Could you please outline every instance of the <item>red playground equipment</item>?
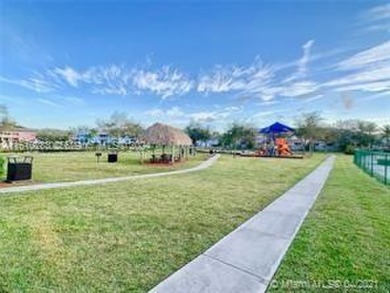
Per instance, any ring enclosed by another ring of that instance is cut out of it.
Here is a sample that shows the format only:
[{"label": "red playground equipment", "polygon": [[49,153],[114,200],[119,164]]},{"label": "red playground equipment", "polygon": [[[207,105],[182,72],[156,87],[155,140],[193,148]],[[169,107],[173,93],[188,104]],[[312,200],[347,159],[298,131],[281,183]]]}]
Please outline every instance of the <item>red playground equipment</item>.
[{"label": "red playground equipment", "polygon": [[282,156],[291,156],[292,154],[292,153],[287,142],[285,138],[276,138],[275,140],[275,144],[277,155]]}]

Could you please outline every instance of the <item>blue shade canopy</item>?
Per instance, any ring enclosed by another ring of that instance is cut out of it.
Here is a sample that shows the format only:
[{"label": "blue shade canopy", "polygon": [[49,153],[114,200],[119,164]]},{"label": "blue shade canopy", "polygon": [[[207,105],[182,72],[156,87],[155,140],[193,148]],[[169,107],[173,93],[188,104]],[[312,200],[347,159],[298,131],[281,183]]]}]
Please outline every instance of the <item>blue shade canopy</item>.
[{"label": "blue shade canopy", "polygon": [[275,122],[275,123],[267,127],[261,129],[259,132],[263,134],[274,134],[281,133],[292,132],[296,130],[294,129],[278,122]]}]

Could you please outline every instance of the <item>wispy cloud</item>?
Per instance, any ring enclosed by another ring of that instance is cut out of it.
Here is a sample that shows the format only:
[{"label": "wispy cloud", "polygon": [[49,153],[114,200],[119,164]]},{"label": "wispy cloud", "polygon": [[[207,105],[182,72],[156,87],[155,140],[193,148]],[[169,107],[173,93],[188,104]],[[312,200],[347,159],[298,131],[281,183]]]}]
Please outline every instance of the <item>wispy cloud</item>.
[{"label": "wispy cloud", "polygon": [[311,58],[311,49],[315,40],[310,40],[302,45],[303,54],[301,58],[293,63],[297,69],[287,78],[283,80],[282,76],[278,76],[277,72],[283,68],[285,69],[291,66],[264,66],[262,62],[257,58],[254,63],[247,66],[240,66],[236,65],[230,66],[218,66],[213,69],[212,72],[200,75],[197,90],[204,93],[227,93],[236,92],[239,98],[247,100],[253,98],[260,99],[264,101],[269,101],[278,96],[289,97],[297,97],[309,94],[317,91],[319,87],[316,82],[312,81],[307,78],[307,65]]},{"label": "wispy cloud", "polygon": [[368,101],[380,99],[387,97],[385,98],[390,99],[390,90],[388,91],[381,92],[367,97],[365,97],[362,99],[360,99],[364,101]]},{"label": "wispy cloud", "polygon": [[363,13],[362,14],[360,19],[361,31],[365,33],[379,32],[381,31],[390,32],[390,4],[383,4],[385,5],[376,6]]},{"label": "wispy cloud", "polygon": [[176,69],[169,66],[164,66],[159,70],[151,71],[141,69],[139,70],[133,70],[132,75],[132,83],[136,91],[140,93],[145,90],[153,93],[160,96],[164,99],[175,95],[179,96],[188,93],[192,89],[193,85],[193,81],[186,77],[183,73]]},{"label": "wispy cloud", "polygon": [[390,41],[388,41],[360,52],[336,64],[336,70],[345,73],[337,78],[324,83],[324,87],[332,88],[337,91],[356,90],[368,91],[370,92],[381,91],[390,89]]},{"label": "wispy cloud", "polygon": [[[368,49],[358,53],[347,59],[342,61],[337,64],[337,68],[341,70],[352,70],[364,68],[368,66],[370,67],[380,65],[385,65],[389,66],[390,58],[390,40],[381,44]],[[387,62],[383,63],[380,62]]]},{"label": "wispy cloud", "polygon": [[15,85],[29,89],[39,93],[43,93],[50,92],[54,91],[57,87],[55,84],[50,82],[50,81],[42,79],[38,77],[31,77],[27,79],[11,79],[6,77],[0,76],[0,82],[6,83],[10,84]]},{"label": "wispy cloud", "polygon": [[262,112],[254,114],[251,118],[252,119],[258,119],[256,118],[271,116],[275,114],[275,111],[262,111]]},{"label": "wispy cloud", "polygon": [[[314,59],[311,51],[315,42],[313,39],[302,44],[302,56],[287,66],[264,64],[258,57],[251,63],[245,65],[239,64],[214,66],[211,70],[204,70],[194,78],[170,64],[154,68],[150,62],[142,67],[130,67],[123,64],[119,65],[98,66],[90,67],[84,70],[79,70],[70,66],[56,67],[39,72],[34,72],[31,77],[23,79],[13,79],[0,76],[0,82],[21,86],[39,93],[53,92],[57,93],[70,89],[75,89],[102,95],[139,95],[148,94],[157,96],[164,100],[169,98],[182,96],[192,92],[204,95],[221,95],[225,94],[247,100],[254,99],[265,101],[272,101],[276,98],[280,97],[305,99],[332,91],[336,92],[353,91],[379,92],[390,90],[390,40],[356,53],[333,64],[327,64],[327,69],[331,78],[320,80],[309,69],[309,63]],[[207,112],[208,114],[201,112],[194,118],[206,120],[216,116],[222,117],[220,113]],[[75,99],[67,102],[76,104],[81,102]],[[383,8],[381,13],[386,16]]]},{"label": "wispy cloud", "polygon": [[197,89],[199,92],[210,93],[221,93],[233,91],[251,91],[260,85],[267,83],[273,77],[273,70],[271,67],[265,66],[257,59],[254,63],[248,66],[237,66],[239,65],[226,66],[218,65],[209,73],[201,74],[198,79],[198,84]]},{"label": "wispy cloud", "polygon": [[309,41],[305,43],[302,47],[303,53],[302,57],[298,60],[297,65],[297,71],[292,75],[286,79],[285,78],[284,82],[288,82],[299,79],[305,78],[307,73],[307,66],[311,58],[311,49],[315,41],[313,40],[309,40]]},{"label": "wispy cloud", "polygon": [[78,70],[69,66],[52,68],[27,79],[9,79],[4,77],[0,77],[0,82],[4,82],[22,86],[37,92],[47,92],[65,88],[69,86],[73,88],[78,88],[82,87],[88,91],[95,94],[110,95],[118,95],[141,94],[149,92],[161,97],[163,99],[174,96],[179,96],[189,92],[193,87],[194,81],[187,77],[179,70],[171,66],[165,66],[156,69],[140,68],[127,68],[122,65],[111,65],[109,66],[92,67],[85,70]]},{"label": "wispy cloud", "polygon": [[155,118],[158,117],[162,117],[160,116],[165,115],[165,112],[163,110],[159,109],[152,109],[147,111],[146,111],[143,113],[147,116],[150,116]]},{"label": "wispy cloud", "polygon": [[255,104],[262,107],[266,107],[274,105],[280,103],[280,101],[275,100],[271,101],[263,101]]},{"label": "wispy cloud", "polygon": [[315,95],[311,97],[307,98],[302,101],[305,103],[310,103],[314,101],[319,100],[325,97],[324,96],[323,94],[317,94],[319,95]]},{"label": "wispy cloud", "polygon": [[370,9],[365,15],[369,20],[377,20],[390,19],[390,4],[386,4],[378,6],[377,6]]},{"label": "wispy cloud", "polygon": [[166,115],[170,117],[181,117],[185,116],[185,114],[179,107],[175,106],[170,109],[166,111]]},{"label": "wispy cloud", "polygon": [[68,67],[64,67],[66,68],[54,68],[53,72],[62,78],[69,84],[74,87],[77,87],[78,85],[79,79],[80,81],[83,77],[83,75],[79,73],[72,68]]},{"label": "wispy cloud", "polygon": [[4,95],[0,95],[0,103],[5,103],[7,105],[9,104],[16,105],[14,104],[23,105],[24,103],[25,102],[23,98],[19,97]]},{"label": "wispy cloud", "polygon": [[181,121],[183,125],[192,121],[203,123],[209,123],[226,119],[229,117],[242,111],[242,107],[230,106],[215,110],[211,111],[185,111],[179,107],[175,106],[166,110],[158,109],[158,108],[146,111],[144,114],[149,115],[161,121],[169,120],[172,121]]},{"label": "wispy cloud", "polygon": [[61,104],[58,103],[54,101],[44,98],[36,98],[38,99],[34,99],[38,102],[52,107],[57,107],[55,108],[61,107]]},{"label": "wispy cloud", "polygon": [[220,93],[235,92],[238,96],[251,98],[253,97],[260,98],[264,100],[269,100],[273,98],[273,92],[270,85],[274,76],[274,69],[270,66],[264,66],[258,59],[254,63],[248,66],[240,66],[236,65],[228,66],[217,66],[209,73],[199,75],[198,82],[197,91],[203,93]]},{"label": "wispy cloud", "polygon": [[62,98],[66,104],[68,104],[76,106],[85,106],[86,104],[85,100],[81,98],[70,96],[65,96],[67,97],[62,97]]}]

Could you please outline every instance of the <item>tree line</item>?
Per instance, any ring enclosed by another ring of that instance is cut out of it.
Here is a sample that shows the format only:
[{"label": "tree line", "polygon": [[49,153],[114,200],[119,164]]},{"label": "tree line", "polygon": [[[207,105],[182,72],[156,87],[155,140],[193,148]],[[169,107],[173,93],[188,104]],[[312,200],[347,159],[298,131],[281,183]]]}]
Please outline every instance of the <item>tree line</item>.
[{"label": "tree line", "polygon": [[[364,148],[371,149],[375,146],[379,146],[390,151],[390,125],[386,125],[379,127],[376,123],[357,119],[341,120],[332,124],[326,123],[325,119],[317,112],[303,113],[294,123],[295,131],[295,135],[301,142],[305,149],[309,151],[315,149],[315,143],[319,141],[330,144],[335,144],[342,151],[350,153],[356,148]],[[197,123],[192,123],[184,129],[192,139],[194,143],[211,140],[212,139],[218,140],[217,146],[233,149],[252,149],[256,147],[256,139],[258,135],[259,129],[251,125],[246,124],[234,123],[223,133],[212,132],[207,128]]]},{"label": "tree line", "polygon": [[[325,119],[317,112],[312,112],[303,114],[295,120],[294,124],[296,136],[308,150],[313,150],[316,142],[320,141],[336,144],[343,151],[349,152],[355,148],[367,148],[371,149],[375,146],[381,146],[390,150],[390,125],[386,125],[379,127],[376,123],[357,119],[347,120],[341,120],[332,124],[326,123]],[[120,112],[115,112],[107,119],[97,119],[95,127],[81,126],[75,127],[68,130],[50,129],[41,129],[36,131],[38,140],[46,142],[66,142],[76,135],[82,133],[86,141],[89,141],[101,132],[105,132],[113,138],[118,139],[127,136],[137,138],[143,133],[144,129],[141,124],[129,118],[127,114]],[[191,137],[194,144],[199,144],[212,141],[215,146],[232,149],[253,149],[257,147],[256,140],[258,135],[259,129],[253,125],[236,122],[231,124],[224,132],[218,132],[200,123],[192,122],[183,130]],[[16,129],[23,129],[23,127],[10,117],[9,113],[6,107],[0,105],[0,131]]]}]

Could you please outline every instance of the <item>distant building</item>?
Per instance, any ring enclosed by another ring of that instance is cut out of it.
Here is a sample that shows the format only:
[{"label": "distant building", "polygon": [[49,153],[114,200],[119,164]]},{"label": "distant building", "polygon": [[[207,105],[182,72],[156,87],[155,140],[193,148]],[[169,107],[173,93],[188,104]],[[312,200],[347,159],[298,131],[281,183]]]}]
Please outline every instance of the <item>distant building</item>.
[{"label": "distant building", "polygon": [[214,147],[218,145],[219,143],[219,139],[217,138],[211,138],[213,139],[209,139],[205,141],[196,141],[195,145],[198,147]]},{"label": "distant building", "polygon": [[31,130],[25,129],[15,129],[13,130],[6,130],[0,131],[0,147],[4,149],[8,148],[12,148],[12,147],[15,143],[24,142],[30,142],[36,140],[36,132]]},{"label": "distant building", "polygon": [[72,139],[76,142],[79,143],[89,145],[87,144],[108,145],[114,144],[125,145],[130,145],[136,143],[138,141],[136,137],[126,135],[124,136],[118,137],[120,138],[110,136],[109,134],[105,132],[101,132],[93,136],[90,133],[81,131],[74,135]]}]

